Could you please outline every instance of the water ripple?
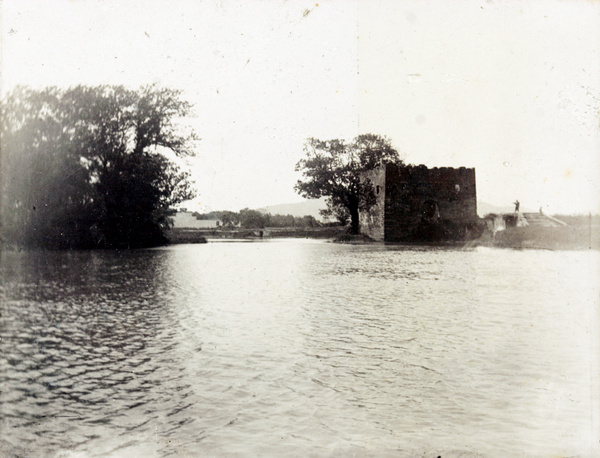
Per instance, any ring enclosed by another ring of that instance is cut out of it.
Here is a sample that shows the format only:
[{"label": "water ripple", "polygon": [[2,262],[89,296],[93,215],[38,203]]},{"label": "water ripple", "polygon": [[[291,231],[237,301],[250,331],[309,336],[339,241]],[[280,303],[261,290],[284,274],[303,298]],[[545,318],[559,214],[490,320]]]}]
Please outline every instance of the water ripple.
[{"label": "water ripple", "polygon": [[590,401],[597,404],[597,379],[590,376],[598,355],[589,351],[597,340],[597,254],[408,248],[393,246],[347,246],[308,241],[280,241],[268,243],[185,245],[163,249],[115,252],[3,253],[1,267],[0,407],[3,436],[0,449],[7,456],[59,456],[306,455],[449,456],[568,455],[593,456],[598,417],[590,414]]}]

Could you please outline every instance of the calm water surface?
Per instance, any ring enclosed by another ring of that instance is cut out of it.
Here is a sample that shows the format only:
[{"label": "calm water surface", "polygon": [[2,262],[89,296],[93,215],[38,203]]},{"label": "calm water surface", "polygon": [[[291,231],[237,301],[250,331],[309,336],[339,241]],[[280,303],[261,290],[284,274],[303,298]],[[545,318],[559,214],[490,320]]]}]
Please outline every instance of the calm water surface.
[{"label": "calm water surface", "polygon": [[181,245],[162,249],[113,252],[3,253],[1,265],[0,456],[236,456],[598,456],[599,252],[421,249],[382,245],[352,246],[305,240],[276,240],[266,242]]}]

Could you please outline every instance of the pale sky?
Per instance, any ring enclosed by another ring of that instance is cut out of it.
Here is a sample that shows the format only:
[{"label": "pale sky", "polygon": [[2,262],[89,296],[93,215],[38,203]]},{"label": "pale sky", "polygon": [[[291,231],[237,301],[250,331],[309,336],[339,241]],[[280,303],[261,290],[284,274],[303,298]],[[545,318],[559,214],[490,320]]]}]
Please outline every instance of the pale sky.
[{"label": "pale sky", "polygon": [[478,199],[497,205],[509,205],[518,198],[523,207],[553,213],[600,212],[600,1],[407,1],[344,0],[311,2],[298,0],[182,1],[3,0],[0,4],[2,15],[2,92],[22,83],[33,87],[108,84],[122,84],[132,87],[153,83],[184,90],[184,97],[195,105],[196,116],[188,120],[201,138],[195,158],[188,160],[200,197],[187,207],[198,211],[249,208],[303,200],[292,189],[299,176],[293,171],[307,137],[351,139],[361,133],[375,133],[388,136],[407,162],[429,166],[476,167]]}]

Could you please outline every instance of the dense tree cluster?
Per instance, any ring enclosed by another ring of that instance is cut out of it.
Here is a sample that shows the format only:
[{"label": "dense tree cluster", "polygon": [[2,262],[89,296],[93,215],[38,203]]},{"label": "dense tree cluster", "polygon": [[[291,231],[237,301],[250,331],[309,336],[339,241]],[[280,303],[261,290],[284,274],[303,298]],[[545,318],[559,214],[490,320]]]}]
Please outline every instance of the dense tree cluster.
[{"label": "dense tree cluster", "polygon": [[105,247],[122,248],[158,245],[166,241],[165,232],[169,227],[168,208],[195,196],[188,174],[180,170],[174,161],[176,157],[191,156],[194,133],[180,134],[177,122],[190,113],[191,106],[180,98],[180,92],[151,86],[135,91],[118,86],[78,87],[69,89],[51,88],[36,90],[20,87],[8,94],[1,103],[1,217],[3,242],[24,246],[55,248]]},{"label": "dense tree cluster", "polygon": [[230,228],[236,227],[251,228],[263,228],[267,227],[280,228],[299,228],[318,227],[322,224],[311,215],[307,215],[300,217],[296,217],[292,215],[271,214],[245,208],[238,212],[226,211],[218,211],[202,214],[196,213],[192,214],[199,220],[207,220],[211,219],[218,220],[221,227]]},{"label": "dense tree cluster", "polygon": [[371,133],[357,136],[350,144],[338,139],[324,141],[313,138],[308,139],[304,147],[305,157],[297,163],[296,170],[302,172],[304,178],[298,181],[295,187],[296,191],[305,198],[313,198],[328,197],[328,207],[323,216],[336,218],[342,223],[350,219],[351,225],[351,232],[355,234],[359,233],[359,209],[368,209],[374,202],[374,193],[372,185],[369,181],[360,179],[361,173],[374,168],[382,162],[401,162],[398,152],[392,146],[389,139]]},{"label": "dense tree cluster", "polygon": [[296,217],[292,215],[285,215],[275,214],[270,216],[269,227],[288,227],[307,228],[318,227],[322,225],[315,217],[311,215],[307,215],[300,217]]}]

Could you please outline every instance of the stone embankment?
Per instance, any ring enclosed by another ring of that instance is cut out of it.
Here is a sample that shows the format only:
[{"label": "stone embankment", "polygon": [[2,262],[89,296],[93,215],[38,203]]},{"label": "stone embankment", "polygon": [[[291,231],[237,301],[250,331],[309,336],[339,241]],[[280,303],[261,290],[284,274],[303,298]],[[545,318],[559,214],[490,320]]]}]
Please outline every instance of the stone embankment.
[{"label": "stone embankment", "polygon": [[[521,213],[517,215],[498,215],[494,220],[487,218],[493,224],[480,239],[476,241],[477,245],[519,249],[526,248],[560,250],[573,250],[600,249],[600,226],[590,218],[584,217],[574,218],[575,224],[568,224],[557,218],[539,213]],[[500,225],[496,222],[500,220],[507,223]]]}]

